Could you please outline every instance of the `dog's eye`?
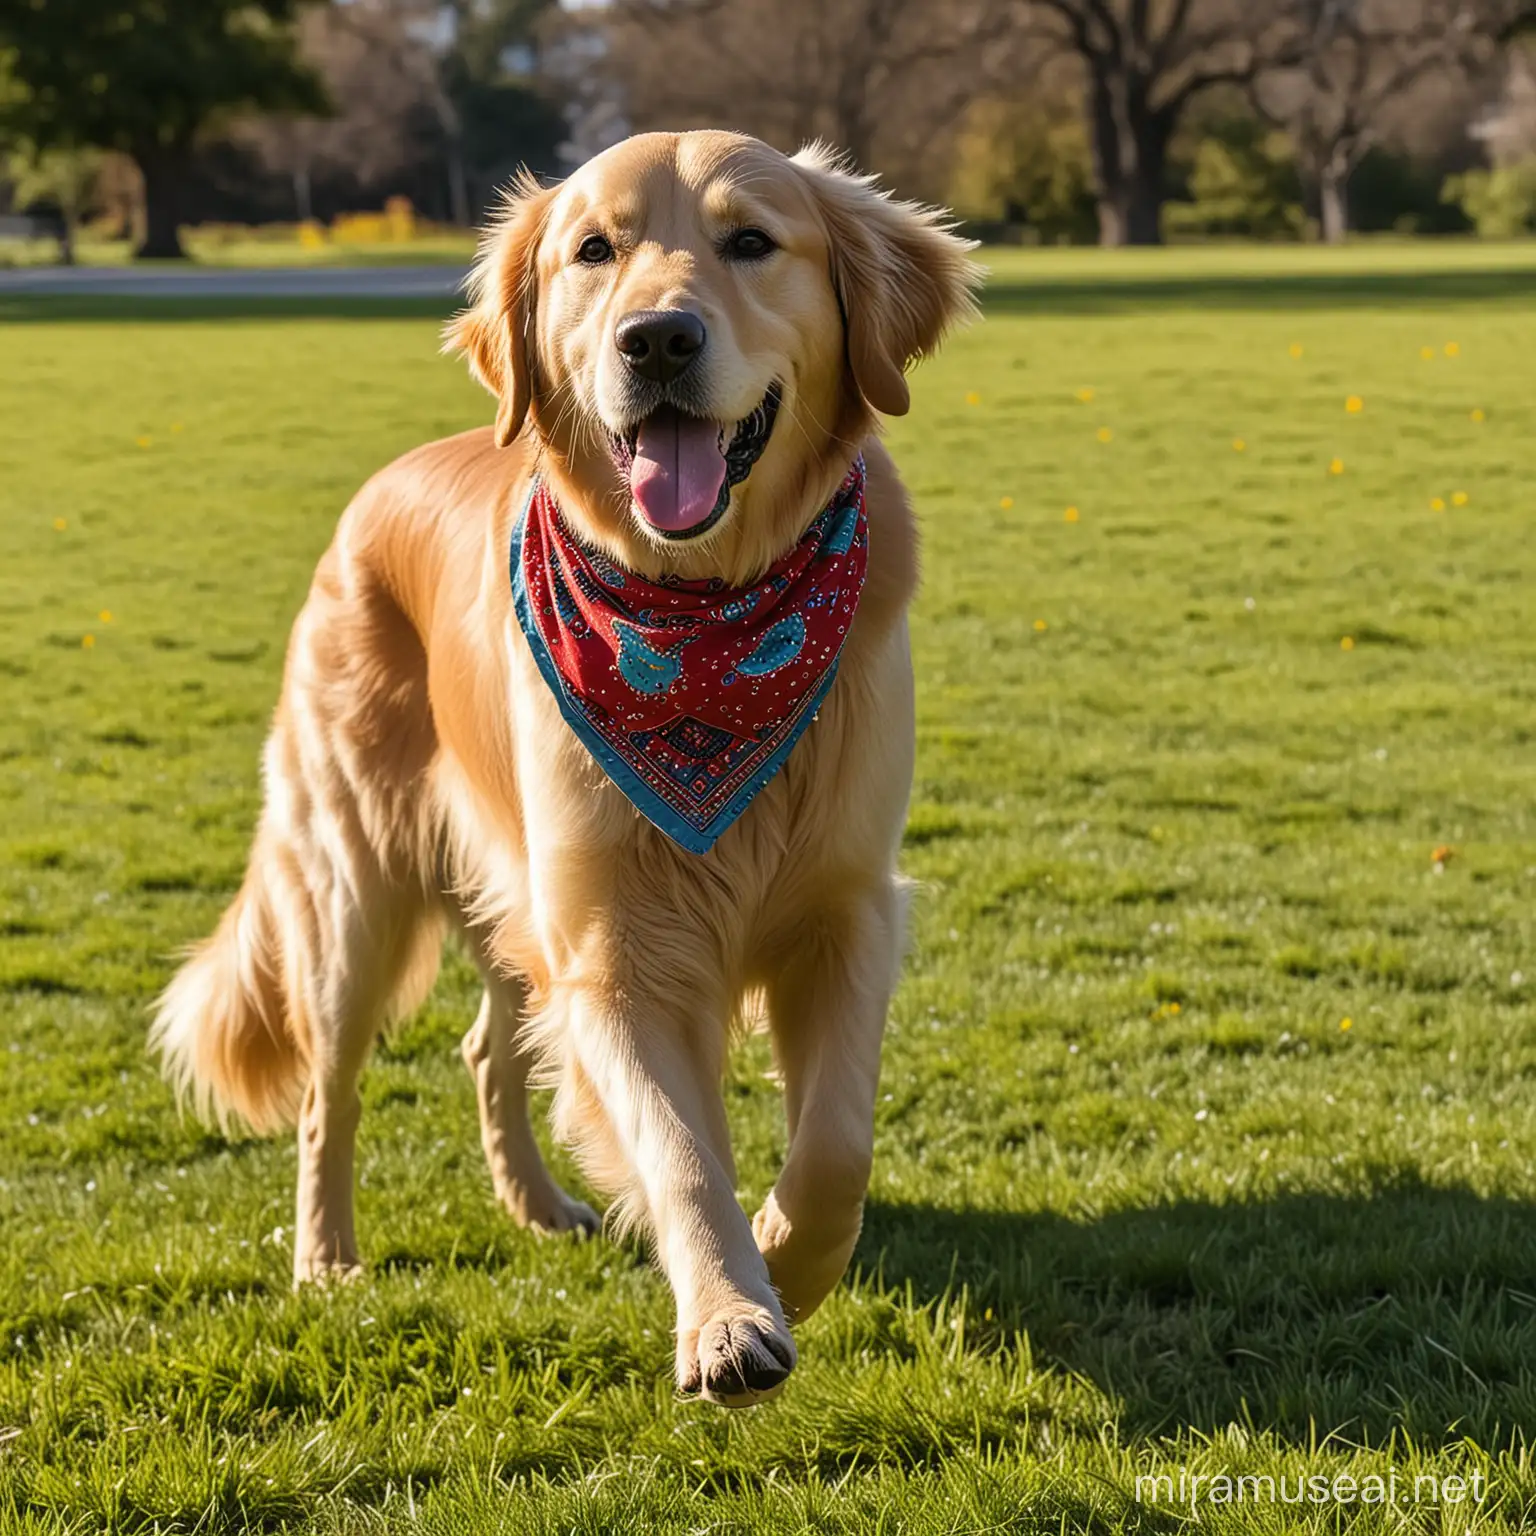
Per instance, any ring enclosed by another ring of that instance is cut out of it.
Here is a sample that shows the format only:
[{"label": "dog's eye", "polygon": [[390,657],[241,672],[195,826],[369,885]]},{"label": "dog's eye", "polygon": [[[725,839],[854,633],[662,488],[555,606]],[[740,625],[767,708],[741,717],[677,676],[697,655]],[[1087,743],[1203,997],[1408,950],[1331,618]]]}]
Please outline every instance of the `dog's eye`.
[{"label": "dog's eye", "polygon": [[733,233],[726,241],[724,254],[730,258],[745,260],[761,259],[772,253],[777,247],[769,235],[757,228],[744,228]]},{"label": "dog's eye", "polygon": [[577,260],[582,264],[591,266],[602,265],[612,260],[614,255],[613,247],[608,239],[601,235],[590,235],[582,242],[577,253]]}]

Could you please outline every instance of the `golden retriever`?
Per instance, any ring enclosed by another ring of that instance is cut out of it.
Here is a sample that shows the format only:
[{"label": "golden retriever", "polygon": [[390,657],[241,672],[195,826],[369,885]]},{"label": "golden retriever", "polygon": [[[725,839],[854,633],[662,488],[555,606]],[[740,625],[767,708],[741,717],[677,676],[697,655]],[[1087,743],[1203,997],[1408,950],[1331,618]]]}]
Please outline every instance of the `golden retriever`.
[{"label": "golden retriever", "polygon": [[[296,1282],[354,1272],[353,1167],[361,1069],[381,1025],[425,995],[447,930],[462,933],[484,974],[484,1002],[462,1048],[478,1092],[483,1145],[497,1194],[516,1221],[542,1232],[593,1232],[598,1217],[553,1182],[527,1118],[530,1074],[555,1086],[554,1122],[598,1186],[647,1227],[675,1296],[678,1387],[732,1406],[775,1392],[797,1359],[787,1321],[809,1315],[845,1272],[862,1220],[884,1018],[903,948],[903,897],[896,864],[914,762],[913,684],[905,613],[918,575],[915,529],[902,483],[876,436],[878,415],[907,411],[905,369],[973,310],[978,271],[938,212],[894,200],[817,148],[789,158],[743,135],[694,132],[637,136],[601,154],[557,187],[521,181],[481,246],[469,308],[449,325],[448,340],[498,401],[495,425],[418,448],[373,477],[346,509],[295,624],[263,764],[265,802],[243,885],[212,938],[193,952],[162,998],[152,1034],[171,1077],[204,1111],[263,1130],[298,1121]],[[569,726],[514,614],[508,555],[537,475],[583,548],[645,581],[733,589],[755,581],[793,549],[859,462],[866,466],[867,572],[830,689],[794,751],[708,852],[689,851],[639,813]],[[750,1222],[739,1203],[720,1085],[731,1026],[748,996],[761,1000],[784,1088],[789,1150],[774,1188]],[[752,424],[749,465],[722,480],[718,463]]]}]

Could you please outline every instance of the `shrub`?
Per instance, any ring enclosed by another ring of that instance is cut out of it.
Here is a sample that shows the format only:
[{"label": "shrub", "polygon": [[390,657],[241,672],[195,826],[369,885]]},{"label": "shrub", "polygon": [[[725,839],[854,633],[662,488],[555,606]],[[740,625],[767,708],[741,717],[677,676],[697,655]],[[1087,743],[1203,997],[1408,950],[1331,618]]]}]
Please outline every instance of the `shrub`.
[{"label": "shrub", "polygon": [[1487,239],[1510,239],[1536,231],[1536,157],[1491,170],[1475,170],[1447,178],[1442,193],[1442,201],[1461,207],[1472,223],[1479,237]]},{"label": "shrub", "polygon": [[1080,114],[1075,110],[1054,110],[1037,102],[1027,105],[986,101],[973,108],[957,151],[957,164],[951,200],[955,206],[972,215],[1024,225],[1045,243],[1093,243],[1097,237],[1097,216],[1088,143]]},{"label": "shrub", "polygon": [[1307,229],[1298,177],[1288,137],[1250,119],[1231,119],[1199,141],[1188,177],[1189,202],[1167,204],[1164,211],[1165,231],[1171,238],[1234,235],[1268,239],[1300,239]]}]

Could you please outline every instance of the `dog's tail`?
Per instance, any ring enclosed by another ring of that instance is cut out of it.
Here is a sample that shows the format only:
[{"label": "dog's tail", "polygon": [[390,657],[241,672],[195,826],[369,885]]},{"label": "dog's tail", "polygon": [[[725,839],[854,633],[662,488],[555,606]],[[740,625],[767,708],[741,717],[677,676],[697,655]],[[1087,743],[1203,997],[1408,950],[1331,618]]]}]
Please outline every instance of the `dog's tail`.
[{"label": "dog's tail", "polygon": [[150,1034],[150,1047],[162,1055],[164,1072],[183,1100],[190,1098],[199,1116],[225,1126],[236,1117],[262,1133],[294,1121],[307,1077],[307,1063],[296,1032],[300,999],[290,995],[298,978],[285,963],[280,894],[272,890],[272,869],[257,843],[242,887],[212,937],[194,949],[159,1000]]}]

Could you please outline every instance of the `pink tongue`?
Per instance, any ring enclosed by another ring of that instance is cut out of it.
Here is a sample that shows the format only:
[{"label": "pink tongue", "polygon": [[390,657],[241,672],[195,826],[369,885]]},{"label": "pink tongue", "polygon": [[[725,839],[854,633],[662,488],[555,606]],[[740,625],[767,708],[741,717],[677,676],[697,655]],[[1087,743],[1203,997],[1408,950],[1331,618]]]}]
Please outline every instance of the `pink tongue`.
[{"label": "pink tongue", "polygon": [[648,522],[658,530],[670,533],[686,531],[707,520],[715,507],[727,468],[719,446],[720,427],[715,422],[689,417],[665,405],[646,419],[639,429],[630,472],[630,484],[634,502]]}]

